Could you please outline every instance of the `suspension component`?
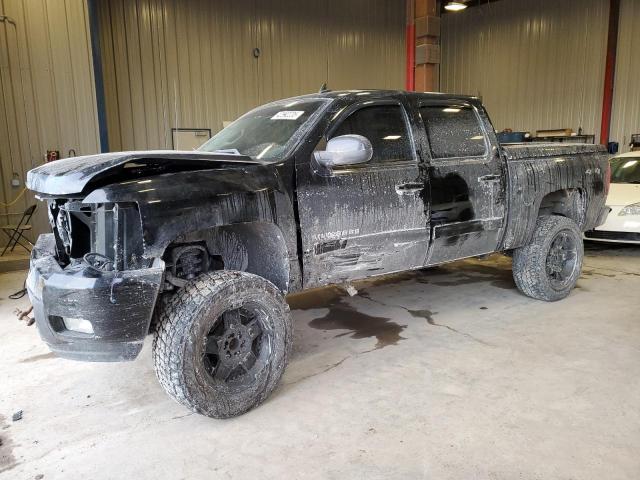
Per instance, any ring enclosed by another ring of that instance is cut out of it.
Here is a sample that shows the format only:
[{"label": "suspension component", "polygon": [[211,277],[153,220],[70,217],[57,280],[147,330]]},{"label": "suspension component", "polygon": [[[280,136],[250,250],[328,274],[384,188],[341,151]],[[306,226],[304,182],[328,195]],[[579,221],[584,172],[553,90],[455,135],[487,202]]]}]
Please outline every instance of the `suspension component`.
[{"label": "suspension component", "polygon": [[209,270],[209,256],[208,252],[204,246],[192,244],[175,247],[171,252],[171,275],[175,278],[188,281],[194,278],[200,274]]}]

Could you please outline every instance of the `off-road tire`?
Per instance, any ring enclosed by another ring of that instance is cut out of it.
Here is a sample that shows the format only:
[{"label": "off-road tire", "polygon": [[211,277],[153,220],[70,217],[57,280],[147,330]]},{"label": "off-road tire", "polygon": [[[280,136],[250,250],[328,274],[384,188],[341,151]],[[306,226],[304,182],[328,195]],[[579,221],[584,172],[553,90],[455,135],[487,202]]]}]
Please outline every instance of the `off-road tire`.
[{"label": "off-road tire", "polygon": [[[582,268],[584,249],[581,232],[577,224],[572,220],[562,216],[553,215],[539,217],[537,223],[531,243],[514,251],[513,258],[513,276],[518,289],[527,296],[544,301],[556,301],[567,297],[578,280]],[[549,252],[554,240],[562,232],[567,233],[576,244],[576,263],[572,273],[562,287],[554,286],[546,267]]]},{"label": "off-road tire", "polygon": [[[203,274],[192,281],[171,297],[161,312],[153,344],[153,359],[157,377],[164,390],[175,400],[197,413],[216,418],[228,418],[242,414],[262,403],[273,391],[282,375],[290,355],[292,342],[292,327],[289,315],[289,308],[282,295],[275,285],[259,276],[239,271],[218,271]],[[216,383],[206,370],[202,360],[202,343],[206,341],[206,333],[225,309],[233,308],[240,302],[252,302],[264,310],[271,340],[271,350],[265,365],[248,386],[240,391],[229,389],[223,384]]]}]

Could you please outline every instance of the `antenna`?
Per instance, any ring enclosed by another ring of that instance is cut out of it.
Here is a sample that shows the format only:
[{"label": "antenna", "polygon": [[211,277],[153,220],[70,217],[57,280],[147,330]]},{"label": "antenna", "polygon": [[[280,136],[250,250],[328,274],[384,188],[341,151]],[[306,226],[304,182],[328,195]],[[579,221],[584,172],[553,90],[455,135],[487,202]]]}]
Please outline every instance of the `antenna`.
[{"label": "antenna", "polygon": [[318,93],[324,93],[330,91],[327,87],[327,83],[326,82],[322,84]]}]

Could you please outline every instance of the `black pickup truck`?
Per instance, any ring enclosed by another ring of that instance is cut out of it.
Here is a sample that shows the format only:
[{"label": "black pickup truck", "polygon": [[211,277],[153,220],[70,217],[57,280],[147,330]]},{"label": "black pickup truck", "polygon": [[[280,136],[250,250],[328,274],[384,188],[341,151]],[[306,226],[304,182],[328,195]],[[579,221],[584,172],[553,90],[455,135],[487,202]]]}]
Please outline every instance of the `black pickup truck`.
[{"label": "black pickup truck", "polygon": [[219,418],[238,415],[261,403],[279,382],[291,351],[292,329],[285,294],[297,291],[498,252],[512,254],[515,283],[525,295],[550,302],[567,296],[580,275],[583,256],[582,232],[602,224],[607,213],[604,204],[608,186],[608,162],[604,147],[591,145],[543,144],[500,146],[485,109],[476,97],[370,90],[321,93],[287,99],[256,108],[224,129],[195,151],[143,151],[102,154],[56,161],[28,172],[28,187],[47,203],[52,233],[40,236],[33,251],[27,284],[41,338],[61,357],[93,361],[131,360],[137,356],[148,333],[154,333],[153,358],[159,381],[171,397],[197,412]]}]

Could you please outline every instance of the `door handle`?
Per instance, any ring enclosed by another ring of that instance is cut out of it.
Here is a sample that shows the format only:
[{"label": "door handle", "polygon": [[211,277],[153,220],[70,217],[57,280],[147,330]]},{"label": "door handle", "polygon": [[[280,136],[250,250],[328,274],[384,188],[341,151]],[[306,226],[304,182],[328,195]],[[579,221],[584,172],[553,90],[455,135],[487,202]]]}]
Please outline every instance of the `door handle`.
[{"label": "door handle", "polygon": [[396,193],[400,195],[404,195],[413,194],[422,191],[425,185],[421,183],[406,183],[404,184],[400,184],[395,186]]},{"label": "door handle", "polygon": [[501,176],[497,174],[488,174],[490,175],[485,175],[478,178],[479,181],[486,182],[500,180]]}]

